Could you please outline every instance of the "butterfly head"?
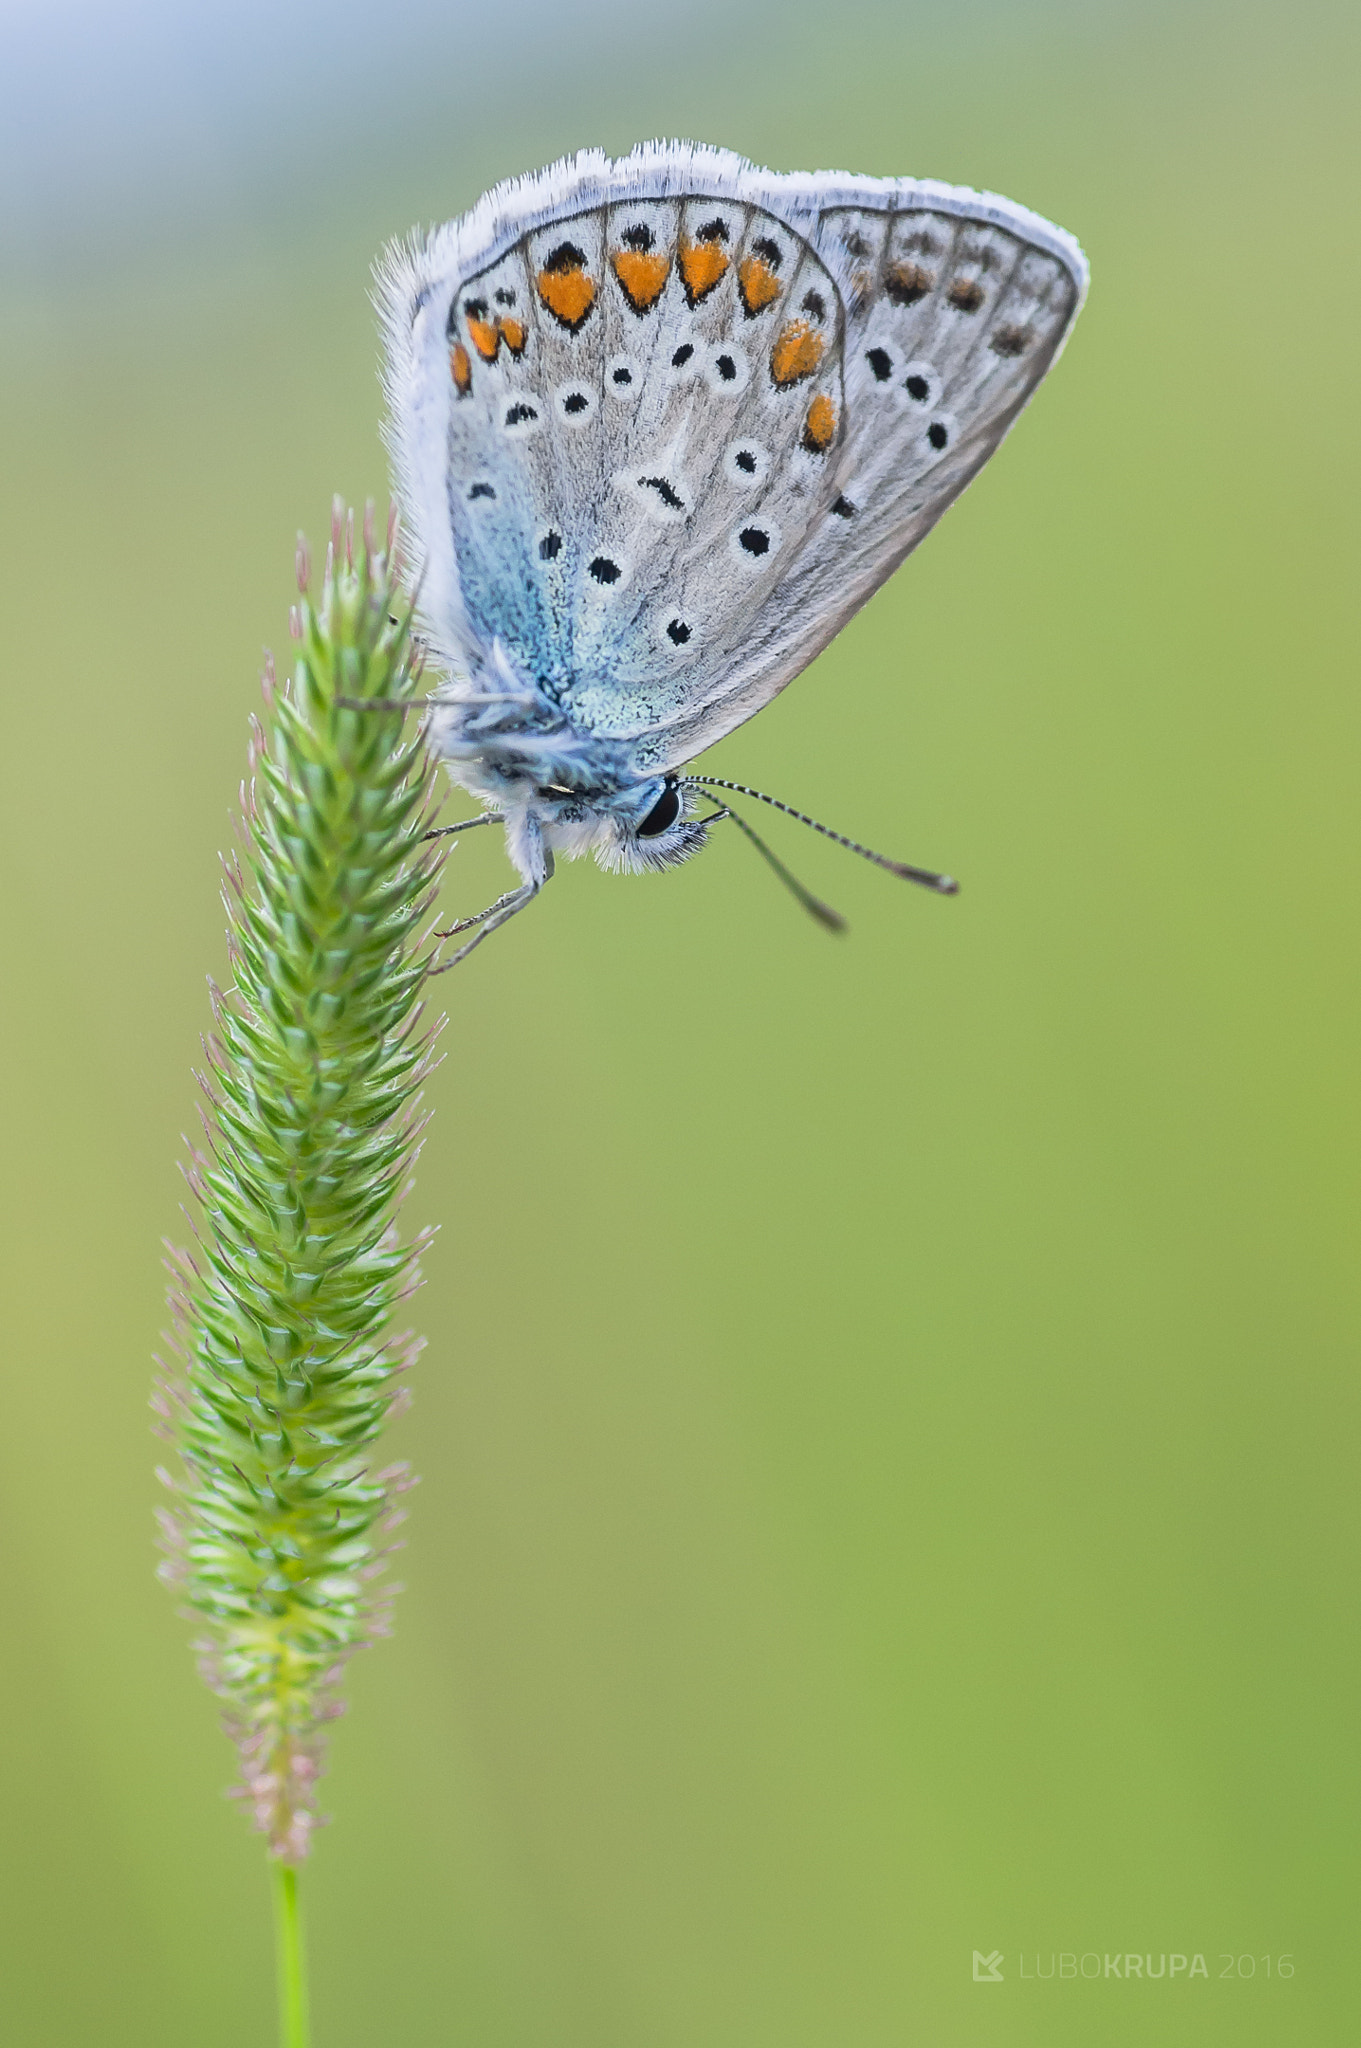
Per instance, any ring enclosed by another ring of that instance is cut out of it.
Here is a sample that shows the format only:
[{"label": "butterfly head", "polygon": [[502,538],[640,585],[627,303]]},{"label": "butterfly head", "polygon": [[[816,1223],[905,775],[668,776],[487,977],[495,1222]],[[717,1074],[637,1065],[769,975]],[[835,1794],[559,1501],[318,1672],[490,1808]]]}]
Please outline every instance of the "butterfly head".
[{"label": "butterfly head", "polygon": [[694,798],[676,776],[667,774],[610,786],[582,787],[545,783],[518,790],[510,803],[501,798],[511,852],[518,865],[517,843],[538,838],[547,850],[571,858],[590,852],[606,871],[629,873],[655,871],[680,864],[707,843],[706,825],[693,817]]},{"label": "butterfly head", "polygon": [[600,814],[604,828],[593,849],[600,866],[615,872],[651,872],[680,864],[702,848],[707,842],[707,825],[693,816],[695,797],[674,775],[652,778],[616,795],[607,811]]}]

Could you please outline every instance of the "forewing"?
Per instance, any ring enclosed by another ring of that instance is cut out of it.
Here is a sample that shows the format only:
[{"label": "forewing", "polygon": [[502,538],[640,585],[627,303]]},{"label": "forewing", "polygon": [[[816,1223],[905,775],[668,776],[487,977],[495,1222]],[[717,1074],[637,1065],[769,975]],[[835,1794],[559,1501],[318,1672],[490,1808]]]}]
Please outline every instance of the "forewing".
[{"label": "forewing", "polygon": [[802,669],[915,547],[992,454],[1052,364],[1078,310],[1085,277],[1066,254],[1036,243],[1020,228],[925,207],[861,206],[822,211],[814,231],[818,252],[843,291],[844,426],[824,478],[821,518],[810,522],[801,545],[724,676],[697,698],[667,734],[667,760],[683,761],[749,717]]}]

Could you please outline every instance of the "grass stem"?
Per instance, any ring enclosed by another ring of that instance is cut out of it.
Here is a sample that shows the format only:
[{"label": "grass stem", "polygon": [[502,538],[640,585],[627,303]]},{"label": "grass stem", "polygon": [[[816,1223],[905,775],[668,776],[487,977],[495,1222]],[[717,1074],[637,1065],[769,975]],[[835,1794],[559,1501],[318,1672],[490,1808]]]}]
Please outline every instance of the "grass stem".
[{"label": "grass stem", "polygon": [[309,2048],[310,2037],[305,1956],[297,1866],[276,1860],[272,1864],[275,1917],[280,2048]]}]

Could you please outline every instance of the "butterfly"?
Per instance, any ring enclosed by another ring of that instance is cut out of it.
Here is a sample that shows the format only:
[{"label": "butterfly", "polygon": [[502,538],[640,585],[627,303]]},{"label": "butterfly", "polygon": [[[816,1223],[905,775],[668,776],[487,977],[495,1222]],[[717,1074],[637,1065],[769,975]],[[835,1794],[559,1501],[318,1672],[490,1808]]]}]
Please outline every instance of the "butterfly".
[{"label": "butterfly", "polygon": [[[403,523],[418,571],[417,618],[440,680],[428,706],[428,745],[484,809],[448,831],[498,820],[521,884],[452,932],[475,931],[450,966],[537,895],[561,856],[592,852],[608,870],[663,869],[691,857],[720,818],[732,817],[824,923],[841,921],[800,886],[726,798],[743,786],[681,772],[695,756],[755,714],[798,674],[915,547],[993,453],[1063,348],[1086,292],[1087,264],[1074,238],[1011,201],[937,183],[831,173],[771,174],[724,150],[681,142],[647,144],[618,162],[590,151],[494,188],[463,218],[390,246],[377,269],[391,453]],[[947,892],[954,883],[829,834],[893,871]]]}]

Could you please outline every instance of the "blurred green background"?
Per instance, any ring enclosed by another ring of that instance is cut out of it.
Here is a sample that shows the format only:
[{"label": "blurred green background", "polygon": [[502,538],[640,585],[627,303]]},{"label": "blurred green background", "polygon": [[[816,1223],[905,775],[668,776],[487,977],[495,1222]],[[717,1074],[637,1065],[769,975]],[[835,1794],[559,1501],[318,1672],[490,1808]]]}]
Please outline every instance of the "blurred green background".
[{"label": "blurred green background", "polygon": [[[454,978],[437,1109],[408,1220],[443,1226],[417,1313],[431,1340],[399,1446],[420,1468],[396,1639],[355,1664],[308,1889],[318,2048],[843,2048],[1353,2042],[1358,2030],[1355,1567],[1357,693],[1357,16],[1343,5],[718,5],[422,10],[11,11],[0,220],[0,461],[4,631],[4,1681],[0,1699],[0,2036],[16,2043],[267,2044],[273,2024],[268,1896],[259,1844],[220,1794],[233,1765],[152,1562],[148,1375],[209,973],[225,971],[216,878],[264,641],[285,648],[294,528],[323,534],[330,491],[384,493],[367,266],[382,240],[570,147],[682,132],[772,163],[926,174],[1005,191],[1077,231],[1093,260],[1093,295],[1058,372],[979,484],[808,675],[710,760],[889,850],[960,874],[956,903],[908,892],[776,819],[769,835],[854,929],[827,939],[735,839],[673,876],[619,881],[582,865]],[[1057,1955],[1204,1953],[1204,1981],[1033,1980]],[[450,906],[480,905],[506,870],[474,839],[450,865]],[[1003,1951],[1002,1983],[972,1981],[972,1951]]]}]

